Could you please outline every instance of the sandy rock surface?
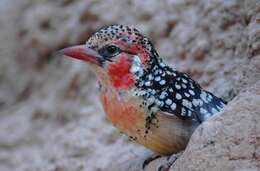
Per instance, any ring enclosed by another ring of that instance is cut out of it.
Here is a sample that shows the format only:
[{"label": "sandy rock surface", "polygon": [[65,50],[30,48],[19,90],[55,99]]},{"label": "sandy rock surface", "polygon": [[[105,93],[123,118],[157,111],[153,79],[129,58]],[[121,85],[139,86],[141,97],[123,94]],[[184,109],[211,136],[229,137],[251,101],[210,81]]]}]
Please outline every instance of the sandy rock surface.
[{"label": "sandy rock surface", "polygon": [[[201,0],[197,1],[165,0],[161,1],[153,0],[138,1],[116,0],[99,1],[93,0],[59,0],[55,1],[47,0],[38,1],[24,0],[0,0],[0,160],[0,171],[37,171],[111,171],[140,170],[144,159],[151,155],[151,151],[129,141],[127,137],[119,133],[106,119],[97,95],[97,85],[93,75],[84,63],[55,55],[56,51],[69,45],[84,43],[93,31],[104,25],[118,23],[135,26],[153,40],[158,51],[171,66],[187,73],[201,84],[204,88],[229,101],[225,110],[200,126],[194,134],[183,156],[176,161],[170,170],[260,170],[260,81],[260,2],[256,0],[241,1],[237,0]],[[145,170],[153,170],[166,159],[160,158],[149,165]]]},{"label": "sandy rock surface", "polygon": [[260,124],[259,125],[260,117],[260,112],[259,108],[260,100],[260,80],[255,85],[250,87],[247,91],[242,93],[232,100],[222,113],[212,118],[200,126],[193,135],[188,146],[183,154],[174,164],[170,170],[206,170],[210,168],[213,170],[248,170],[257,171],[260,167]]}]

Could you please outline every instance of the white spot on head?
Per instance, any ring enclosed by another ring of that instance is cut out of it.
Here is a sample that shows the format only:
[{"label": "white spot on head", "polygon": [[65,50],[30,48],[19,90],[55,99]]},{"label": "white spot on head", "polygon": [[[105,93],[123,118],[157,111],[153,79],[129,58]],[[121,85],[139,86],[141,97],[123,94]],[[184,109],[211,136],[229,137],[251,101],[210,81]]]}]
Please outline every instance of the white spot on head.
[{"label": "white spot on head", "polygon": [[176,94],[176,99],[181,100],[179,99],[183,99],[182,98],[181,94],[177,93]]},{"label": "white spot on head", "polygon": [[173,92],[173,89],[171,88],[168,90],[171,92]]}]

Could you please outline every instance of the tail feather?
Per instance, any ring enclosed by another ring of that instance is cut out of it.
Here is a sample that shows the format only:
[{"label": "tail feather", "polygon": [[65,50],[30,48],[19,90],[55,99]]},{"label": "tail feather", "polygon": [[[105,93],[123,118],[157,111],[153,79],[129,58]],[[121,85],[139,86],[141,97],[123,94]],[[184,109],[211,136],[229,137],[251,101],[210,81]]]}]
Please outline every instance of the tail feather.
[{"label": "tail feather", "polygon": [[208,118],[221,111],[223,107],[228,103],[226,102],[220,98],[219,98],[215,96],[211,93],[206,91],[202,91],[200,95],[200,100],[204,103],[197,108],[195,113],[197,114],[197,119],[201,122],[202,122],[208,119]]}]

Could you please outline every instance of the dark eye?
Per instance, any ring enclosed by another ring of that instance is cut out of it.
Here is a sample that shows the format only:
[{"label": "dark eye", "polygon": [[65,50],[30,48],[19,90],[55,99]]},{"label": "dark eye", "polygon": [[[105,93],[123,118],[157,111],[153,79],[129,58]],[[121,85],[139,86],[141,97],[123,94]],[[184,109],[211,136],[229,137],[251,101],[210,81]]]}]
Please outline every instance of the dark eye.
[{"label": "dark eye", "polygon": [[108,57],[112,57],[118,55],[120,52],[121,54],[121,49],[116,46],[112,45],[108,45],[110,46],[106,46],[100,49],[98,52],[101,56]]}]

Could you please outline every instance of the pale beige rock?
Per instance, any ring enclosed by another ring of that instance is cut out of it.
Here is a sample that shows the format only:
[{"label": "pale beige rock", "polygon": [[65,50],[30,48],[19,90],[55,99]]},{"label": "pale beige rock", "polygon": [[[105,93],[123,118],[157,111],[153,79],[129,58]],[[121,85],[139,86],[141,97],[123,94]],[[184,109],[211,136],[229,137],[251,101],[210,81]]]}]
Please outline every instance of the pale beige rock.
[{"label": "pale beige rock", "polygon": [[203,124],[195,131],[184,153],[174,164],[170,170],[184,170],[188,171],[191,170],[195,171],[206,170],[259,170],[260,168],[260,123],[259,125],[260,117],[260,80],[253,86],[249,87],[249,89],[239,95],[233,100],[229,104],[224,111]]}]

